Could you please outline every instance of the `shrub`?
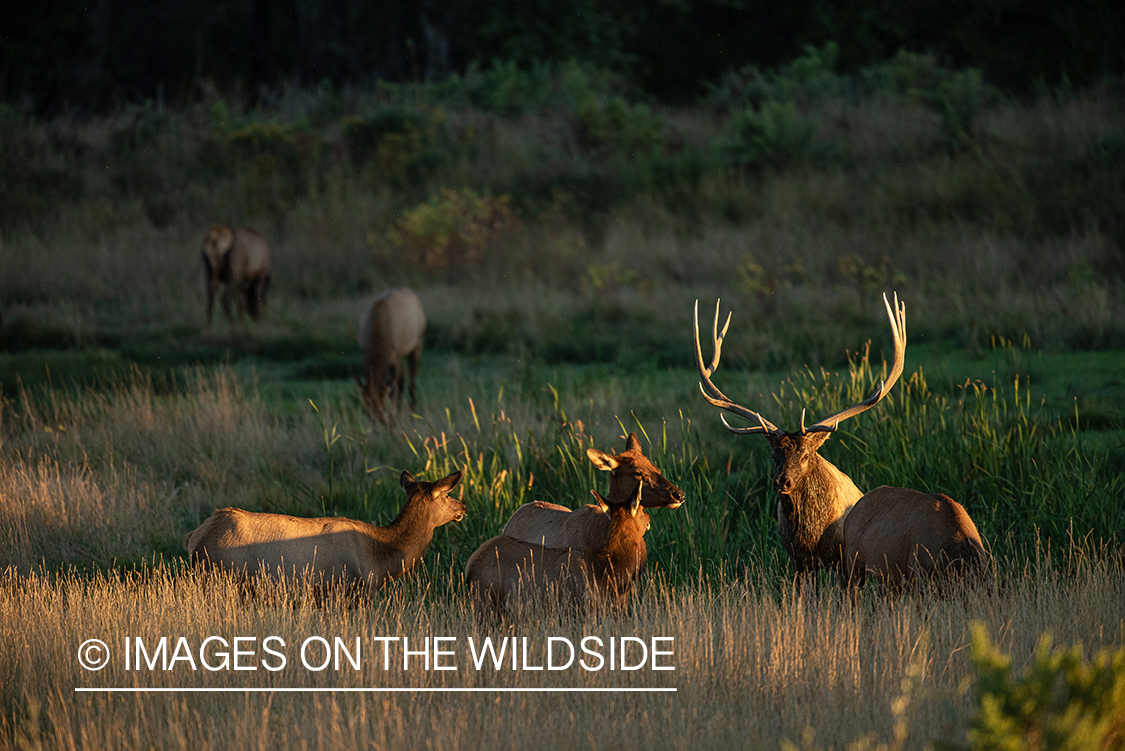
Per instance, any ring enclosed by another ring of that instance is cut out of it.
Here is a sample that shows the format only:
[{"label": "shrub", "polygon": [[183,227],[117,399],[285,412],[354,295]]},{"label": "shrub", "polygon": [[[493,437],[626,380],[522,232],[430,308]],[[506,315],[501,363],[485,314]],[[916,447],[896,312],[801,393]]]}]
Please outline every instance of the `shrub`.
[{"label": "shrub", "polygon": [[975,699],[977,704],[968,738],[974,751],[1018,751],[1036,749],[1095,749],[1106,751],[1125,749],[1125,649],[1099,652],[1091,661],[1083,660],[1081,645],[1052,651],[1050,635],[1040,638],[1034,662],[1016,679],[1011,674],[1011,658],[993,645],[983,625],[977,623],[972,626],[972,657],[978,676]]},{"label": "shrub", "polygon": [[487,246],[508,229],[513,221],[509,205],[509,196],[480,196],[468,189],[461,191],[442,189],[439,194],[404,214],[387,236],[390,245],[401,251],[417,266],[430,273],[462,270],[480,265]]},{"label": "shrub", "polygon": [[760,109],[748,108],[732,116],[729,126],[733,136],[727,147],[732,163],[743,166],[771,166],[777,168],[804,161],[811,155],[816,128],[815,122],[799,111],[793,102],[768,101]]}]

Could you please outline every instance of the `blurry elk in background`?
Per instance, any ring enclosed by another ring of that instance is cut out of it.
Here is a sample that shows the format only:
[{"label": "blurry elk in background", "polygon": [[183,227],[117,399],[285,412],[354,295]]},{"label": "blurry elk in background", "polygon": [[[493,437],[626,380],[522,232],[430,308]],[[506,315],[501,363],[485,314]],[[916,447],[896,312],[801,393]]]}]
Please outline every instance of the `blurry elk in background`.
[{"label": "blurry elk in background", "polygon": [[720,361],[722,343],[730,324],[729,314],[721,333],[718,329],[719,305],[717,301],[712,335],[714,354],[709,366],[705,366],[700,345],[697,300],[694,321],[696,359],[704,398],[715,407],[758,423],[749,427],[732,427],[721,417],[728,430],[741,435],[761,434],[771,446],[775,470],[774,485],[779,497],[777,511],[781,542],[794,563],[799,588],[804,578],[822,568],[839,569],[844,541],[844,517],[863,494],[847,475],[817,453],[829,436],[843,421],[856,416],[875,406],[893,387],[903,370],[906,341],[906,322],[905,305],[899,303],[896,294],[894,309],[883,295],[894,340],[894,358],[888,376],[867,399],[806,428],[803,413],[799,431],[788,432],[779,429],[756,412],[732,402],[710,380]]},{"label": "blurry elk in background", "polygon": [[265,238],[248,228],[236,228],[226,224],[217,224],[205,236],[202,252],[207,286],[207,329],[211,328],[214,298],[220,284],[226,285],[220,301],[223,311],[230,324],[234,323],[231,307],[232,301],[237,305],[239,321],[247,310],[256,322],[261,321],[271,277],[270,253]]},{"label": "blurry elk in background", "polygon": [[358,337],[358,342],[364,356],[364,375],[357,379],[365,409],[370,417],[387,425],[386,398],[396,393],[400,404],[404,390],[405,372],[402,362],[406,357],[410,372],[410,403],[412,410],[416,404],[416,379],[426,326],[426,318],[420,300],[412,290],[404,287],[387,289],[371,303],[361,319]]}]

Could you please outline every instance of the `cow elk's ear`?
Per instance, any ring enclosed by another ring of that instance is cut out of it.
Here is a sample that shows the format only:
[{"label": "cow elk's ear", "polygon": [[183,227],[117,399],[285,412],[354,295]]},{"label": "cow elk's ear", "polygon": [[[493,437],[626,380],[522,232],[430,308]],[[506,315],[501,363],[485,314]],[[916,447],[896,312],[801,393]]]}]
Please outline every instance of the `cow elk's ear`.
[{"label": "cow elk's ear", "polygon": [[401,487],[405,490],[409,490],[409,486],[415,483],[413,476],[407,471],[405,469],[400,476],[400,483]]},{"label": "cow elk's ear", "polygon": [[590,490],[595,499],[597,504],[602,512],[607,512],[609,508],[607,501],[595,490]]},{"label": "cow elk's ear", "polygon": [[455,471],[454,473],[436,482],[434,488],[435,491],[447,493],[457,486],[460,482],[463,475],[463,471]]},{"label": "cow elk's ear", "polygon": [[618,466],[617,460],[611,455],[593,448],[587,449],[587,455],[590,460],[599,470],[606,471],[611,471]]},{"label": "cow elk's ear", "polygon": [[629,507],[630,514],[635,517],[639,514],[642,508],[641,500],[643,489],[643,484],[638,484],[637,494],[631,503]]},{"label": "cow elk's ear", "polygon": [[626,451],[632,451],[641,452],[642,448],[639,440],[635,432],[631,432],[626,440]]}]

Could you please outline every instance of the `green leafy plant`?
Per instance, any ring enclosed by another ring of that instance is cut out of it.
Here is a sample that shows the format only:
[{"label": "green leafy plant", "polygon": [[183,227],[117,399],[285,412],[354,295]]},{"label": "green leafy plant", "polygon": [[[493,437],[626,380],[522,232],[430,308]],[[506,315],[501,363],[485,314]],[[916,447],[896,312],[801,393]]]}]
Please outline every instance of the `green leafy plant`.
[{"label": "green leafy plant", "polygon": [[461,191],[442,189],[439,194],[404,214],[396,225],[387,234],[387,239],[394,248],[406,252],[418,266],[432,273],[478,266],[483,260],[485,249],[510,227],[513,221],[508,196],[479,196],[469,188]]},{"label": "green leafy plant", "polygon": [[1019,676],[1012,676],[1012,660],[992,642],[984,626],[977,622],[972,627],[972,658],[978,677],[975,699],[977,705],[969,732],[970,747],[975,751],[1012,751],[1096,749],[1102,751],[1125,749],[1125,648],[1114,651],[1101,651],[1090,660],[1084,659],[1081,645],[1053,650],[1049,633],[1040,638],[1034,660]]}]

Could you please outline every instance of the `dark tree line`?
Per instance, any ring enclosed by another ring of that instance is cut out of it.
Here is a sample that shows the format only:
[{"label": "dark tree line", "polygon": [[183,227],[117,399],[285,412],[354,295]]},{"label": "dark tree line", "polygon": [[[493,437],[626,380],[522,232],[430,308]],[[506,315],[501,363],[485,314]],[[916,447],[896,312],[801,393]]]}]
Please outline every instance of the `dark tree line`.
[{"label": "dark tree line", "polygon": [[47,112],[62,109],[99,110],[119,102],[157,96],[188,101],[205,81],[253,100],[282,82],[368,84],[377,79],[397,81],[439,80],[472,64],[511,59],[520,64],[576,59],[620,71],[656,98],[667,101],[692,99],[724,71],[753,63],[767,68],[795,57],[804,46],[838,42],[844,67],[856,67],[888,58],[901,48],[931,53],[948,66],[982,68],[990,82],[1019,94],[1039,83],[1083,85],[1125,70],[1125,4],[1110,0],[803,0],[438,0],[43,0],[0,4],[0,99]]}]

